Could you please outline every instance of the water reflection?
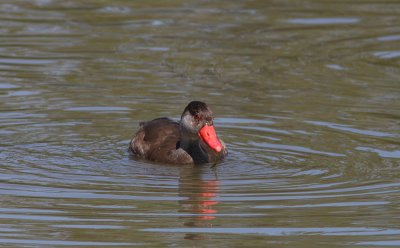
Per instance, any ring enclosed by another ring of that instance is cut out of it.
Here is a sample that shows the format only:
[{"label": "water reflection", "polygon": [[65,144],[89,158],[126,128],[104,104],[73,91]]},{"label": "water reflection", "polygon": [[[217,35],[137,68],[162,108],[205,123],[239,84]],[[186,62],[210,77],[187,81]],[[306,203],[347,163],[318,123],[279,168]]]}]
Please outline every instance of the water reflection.
[{"label": "water reflection", "polygon": [[[215,174],[215,178],[206,178],[206,173],[204,172],[211,170],[206,166],[188,166],[182,168],[180,175],[179,186],[179,196],[184,198],[184,200],[179,201],[180,209],[179,213],[186,213],[180,218],[184,219],[184,226],[192,228],[195,227],[213,227],[213,221],[217,218],[216,214],[217,214],[216,206],[219,202],[215,200],[219,191],[219,181]],[[184,239],[202,239],[207,238],[203,235],[199,234],[187,233]]]}]

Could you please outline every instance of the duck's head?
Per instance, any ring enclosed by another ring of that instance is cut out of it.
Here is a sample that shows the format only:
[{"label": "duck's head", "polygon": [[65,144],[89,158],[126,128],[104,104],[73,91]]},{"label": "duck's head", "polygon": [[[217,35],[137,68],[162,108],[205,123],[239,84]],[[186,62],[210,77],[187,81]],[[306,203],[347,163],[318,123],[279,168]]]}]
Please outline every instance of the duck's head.
[{"label": "duck's head", "polygon": [[191,136],[189,139],[197,139],[199,138],[212,149],[217,152],[219,152],[223,149],[221,143],[216,134],[213,123],[213,113],[209,107],[204,102],[198,101],[191,101],[187,106],[182,113],[180,125],[185,134]]}]

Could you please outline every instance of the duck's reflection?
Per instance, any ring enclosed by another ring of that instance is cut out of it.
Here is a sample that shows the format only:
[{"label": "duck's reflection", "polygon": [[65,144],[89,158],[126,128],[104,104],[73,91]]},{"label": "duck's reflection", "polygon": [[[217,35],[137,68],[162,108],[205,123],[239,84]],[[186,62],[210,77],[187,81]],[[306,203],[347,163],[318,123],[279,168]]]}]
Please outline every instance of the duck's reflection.
[{"label": "duck's reflection", "polygon": [[[215,219],[217,211],[215,207],[219,202],[215,200],[219,190],[219,181],[214,175],[210,174],[210,168],[206,166],[189,166],[185,167],[182,167],[180,174],[179,189],[179,196],[186,198],[180,201],[180,212],[185,213],[182,218],[185,218],[184,225],[188,227],[208,227],[212,226]],[[190,239],[201,239],[205,238],[204,236],[197,234],[188,234],[184,237]]]}]

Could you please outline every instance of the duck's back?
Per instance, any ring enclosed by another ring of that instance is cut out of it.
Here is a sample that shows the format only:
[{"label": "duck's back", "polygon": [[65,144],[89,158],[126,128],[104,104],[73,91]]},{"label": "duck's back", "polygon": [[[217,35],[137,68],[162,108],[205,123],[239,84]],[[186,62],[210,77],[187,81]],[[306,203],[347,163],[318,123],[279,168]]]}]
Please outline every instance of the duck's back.
[{"label": "duck's back", "polygon": [[132,139],[129,149],[134,155],[154,161],[159,162],[179,164],[188,164],[193,163],[192,157],[185,151],[179,147],[180,134],[179,123],[168,118],[159,118],[147,122],[141,123],[138,131]]}]

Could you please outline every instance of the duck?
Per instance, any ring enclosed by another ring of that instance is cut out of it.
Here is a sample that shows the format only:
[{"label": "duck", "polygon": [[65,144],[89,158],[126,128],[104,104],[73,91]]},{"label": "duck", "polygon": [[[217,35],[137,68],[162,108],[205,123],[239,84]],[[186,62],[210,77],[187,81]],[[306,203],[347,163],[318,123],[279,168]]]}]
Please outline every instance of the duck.
[{"label": "duck", "polygon": [[139,128],[131,140],[129,147],[130,153],[135,157],[161,163],[181,165],[188,164],[194,164],[217,163],[223,161],[228,152],[225,143],[217,136],[214,125],[214,117],[211,108],[205,103],[201,101],[191,101],[185,108],[181,116],[180,121],[176,121],[170,118],[164,117],[154,119],[150,121],[140,123]]}]

